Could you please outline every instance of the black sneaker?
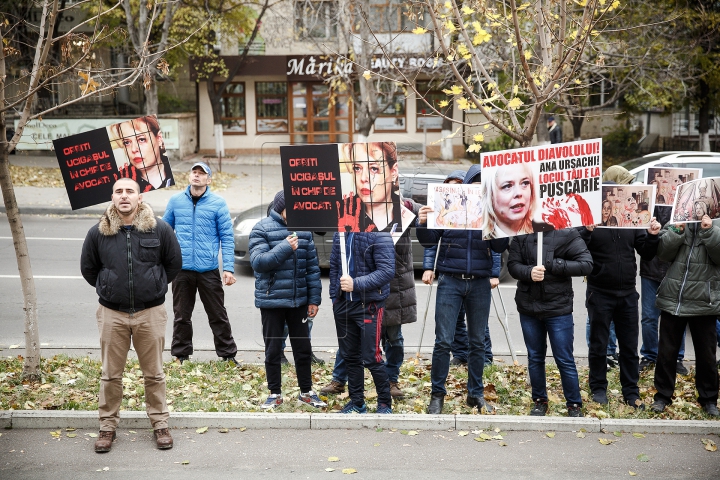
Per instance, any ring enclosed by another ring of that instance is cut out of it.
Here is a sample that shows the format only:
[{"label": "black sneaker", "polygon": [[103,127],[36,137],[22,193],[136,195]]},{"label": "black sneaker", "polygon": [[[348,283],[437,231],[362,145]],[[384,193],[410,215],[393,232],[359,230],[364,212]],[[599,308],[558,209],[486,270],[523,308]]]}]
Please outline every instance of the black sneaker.
[{"label": "black sneaker", "polygon": [[577,404],[572,404],[567,407],[568,413],[568,417],[584,417],[584,415],[582,411],[582,406]]},{"label": "black sneaker", "polygon": [[702,406],[703,411],[708,415],[714,417],[716,417],[720,416],[720,412],[718,409],[716,404],[713,403],[709,403]]},{"label": "black sneaker", "polygon": [[239,364],[235,357],[234,356],[232,357],[223,357],[223,360],[229,363],[234,364],[234,366],[239,366]]},{"label": "black sneaker", "polygon": [[189,361],[189,356],[179,356],[177,357],[176,357],[180,364],[182,365],[184,361]]},{"label": "black sneaker", "polygon": [[688,369],[683,364],[682,360],[678,360],[676,366],[676,373],[679,375],[688,375],[689,373]]},{"label": "black sneaker", "polygon": [[288,365],[289,363],[289,362],[284,353],[285,352],[281,353],[281,357],[280,361],[281,365]]},{"label": "black sneaker", "polygon": [[534,405],[529,414],[531,416],[545,416],[548,410],[548,402],[545,400],[535,400]]},{"label": "black sneaker", "polygon": [[654,366],[654,362],[648,359],[643,357],[640,361],[639,364],[639,371],[643,371],[648,369]]},{"label": "black sneaker", "polygon": [[660,413],[664,411],[668,404],[665,402],[661,400],[655,400],[652,404],[650,408],[651,411],[656,413]]},{"label": "black sneaker", "polygon": [[597,391],[592,393],[592,401],[602,405],[606,405],[608,404],[608,400],[607,396],[606,391]]},{"label": "black sneaker", "polygon": [[311,359],[311,363],[313,364],[320,365],[324,365],[325,363],[325,361],[319,358],[313,353],[312,352]]}]

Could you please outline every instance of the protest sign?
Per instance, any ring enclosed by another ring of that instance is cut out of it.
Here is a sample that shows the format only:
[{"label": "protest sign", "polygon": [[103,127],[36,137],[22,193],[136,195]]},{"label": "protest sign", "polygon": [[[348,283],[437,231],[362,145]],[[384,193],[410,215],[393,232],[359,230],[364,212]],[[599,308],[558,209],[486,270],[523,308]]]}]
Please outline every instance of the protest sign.
[{"label": "protest sign", "polygon": [[646,229],[650,227],[650,222],[653,216],[656,185],[613,185],[602,185],[602,198],[600,222],[597,226],[602,227],[627,228],[641,228]]},{"label": "protest sign", "polygon": [[281,161],[288,222],[288,227],[301,230],[355,232],[384,231],[394,233],[403,231],[410,224],[404,225],[400,202],[396,145],[390,142],[364,143],[286,146],[281,147]]},{"label": "protest sign", "polygon": [[73,210],[106,202],[111,199],[113,183],[119,178],[124,177],[131,178],[139,183],[141,193],[173,185],[174,181],[159,124],[156,116],[146,116],[82,133],[52,140],[70,202]]},{"label": "protest sign", "polygon": [[525,148],[481,154],[483,196],[481,226],[484,240],[596,224],[599,217],[602,194],[601,187],[602,147],[601,138],[583,141]]},{"label": "protest sign", "polygon": [[711,178],[703,178],[681,184],[677,189],[677,193],[671,215],[671,223],[677,223],[700,222],[705,214],[712,219],[720,218],[720,177],[713,177]]},{"label": "protest sign", "polygon": [[702,177],[702,168],[654,167],[647,169],[646,173],[647,185],[656,185],[656,197],[655,204],[659,206],[673,206],[675,202],[676,192],[679,185]]},{"label": "protest sign", "polygon": [[440,229],[479,229],[482,219],[482,186],[475,184],[428,184],[428,202],[434,211],[428,214],[427,228]]}]

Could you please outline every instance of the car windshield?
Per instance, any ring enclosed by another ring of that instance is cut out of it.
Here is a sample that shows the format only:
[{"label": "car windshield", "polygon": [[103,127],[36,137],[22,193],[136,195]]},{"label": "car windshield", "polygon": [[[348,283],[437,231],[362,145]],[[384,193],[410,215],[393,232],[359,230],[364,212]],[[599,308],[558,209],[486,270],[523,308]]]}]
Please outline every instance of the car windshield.
[{"label": "car windshield", "polygon": [[659,153],[652,154],[645,156],[632,159],[619,164],[619,166],[623,167],[629,171],[644,164],[651,162],[655,160],[671,154],[667,152],[657,152]]}]

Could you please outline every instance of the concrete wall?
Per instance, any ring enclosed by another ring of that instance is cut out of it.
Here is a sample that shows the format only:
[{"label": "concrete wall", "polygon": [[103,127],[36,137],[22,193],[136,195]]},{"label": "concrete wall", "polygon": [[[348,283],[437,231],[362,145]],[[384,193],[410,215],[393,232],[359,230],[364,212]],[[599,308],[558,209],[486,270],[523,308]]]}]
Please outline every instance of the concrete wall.
[{"label": "concrete wall", "polygon": [[178,122],[178,129],[179,149],[166,151],[171,161],[178,161],[192,154],[196,151],[198,142],[197,127],[197,118],[195,113],[178,113],[174,114],[162,114],[157,116],[162,123],[162,119],[176,119]]}]

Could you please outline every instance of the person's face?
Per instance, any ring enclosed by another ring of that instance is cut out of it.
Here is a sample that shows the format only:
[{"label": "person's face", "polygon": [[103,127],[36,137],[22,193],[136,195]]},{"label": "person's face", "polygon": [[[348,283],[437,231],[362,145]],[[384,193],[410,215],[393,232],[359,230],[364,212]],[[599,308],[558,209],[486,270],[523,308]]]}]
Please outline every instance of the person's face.
[{"label": "person's face", "polygon": [[699,204],[698,203],[695,207],[695,214],[697,219],[702,218],[705,214],[703,207]]},{"label": "person's face", "polygon": [[201,188],[206,186],[211,183],[211,177],[200,167],[196,167],[189,173],[189,181],[190,185]]},{"label": "person's face", "polygon": [[393,182],[397,175],[397,163],[391,169],[383,158],[382,150],[374,147],[369,147],[369,153],[364,145],[357,145],[354,150],[354,162],[352,166],[354,177],[356,192],[364,203],[384,203],[390,201]]},{"label": "person's face", "polygon": [[602,223],[606,223],[608,220],[610,216],[612,211],[612,207],[610,203],[605,201],[602,205],[602,213],[601,215]]},{"label": "person's face", "polygon": [[494,210],[500,221],[507,224],[511,224],[523,220],[529,211],[532,193],[532,179],[524,169],[516,169],[504,168],[499,170],[495,179],[497,190],[493,203]]},{"label": "person's face", "polygon": [[148,125],[144,122],[134,120],[121,123],[119,127],[119,132],[122,138],[121,140],[131,165],[139,169],[144,170],[156,165],[160,160],[160,144],[162,140],[162,136],[159,131],[157,136],[151,132]]},{"label": "person's face", "polygon": [[637,210],[637,204],[636,200],[632,197],[628,197],[628,199],[626,201],[626,209],[629,210]]},{"label": "person's face", "polygon": [[142,199],[142,196],[137,189],[137,185],[133,180],[127,179],[121,179],[114,183],[112,197],[111,198],[114,205],[119,212],[124,215],[130,214],[136,210],[139,203]]}]

